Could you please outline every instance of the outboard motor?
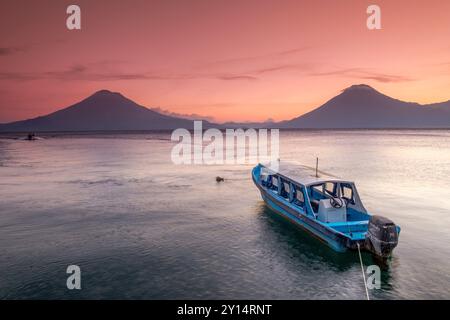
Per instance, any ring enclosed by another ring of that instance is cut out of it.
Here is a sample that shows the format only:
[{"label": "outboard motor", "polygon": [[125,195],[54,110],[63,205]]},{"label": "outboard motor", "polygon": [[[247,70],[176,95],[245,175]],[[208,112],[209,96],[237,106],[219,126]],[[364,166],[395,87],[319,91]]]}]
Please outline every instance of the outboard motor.
[{"label": "outboard motor", "polygon": [[385,258],[389,257],[391,253],[398,243],[398,230],[396,225],[390,219],[380,216],[373,215],[375,216],[371,216],[368,226],[368,231],[366,234],[365,241],[366,249],[370,251],[381,258]]}]

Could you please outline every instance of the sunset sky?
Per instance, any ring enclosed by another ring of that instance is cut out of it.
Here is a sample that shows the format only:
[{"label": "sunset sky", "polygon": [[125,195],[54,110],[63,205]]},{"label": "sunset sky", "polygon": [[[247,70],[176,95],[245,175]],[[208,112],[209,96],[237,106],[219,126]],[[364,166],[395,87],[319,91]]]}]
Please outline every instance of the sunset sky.
[{"label": "sunset sky", "polygon": [[[0,7],[0,122],[19,120],[49,113],[77,102],[100,89],[118,91],[142,105],[161,109],[178,114],[196,114],[212,118],[216,121],[253,121],[290,119],[313,109],[352,84],[366,83],[386,94],[402,100],[429,103],[450,100],[450,0],[390,0],[313,0],[309,1],[261,0],[134,0],[130,1],[98,0],[45,1],[1,0]],[[81,7],[82,29],[69,31],[66,27],[66,7],[74,3]],[[382,30],[368,30],[366,26],[366,7],[374,3],[381,7]]]}]

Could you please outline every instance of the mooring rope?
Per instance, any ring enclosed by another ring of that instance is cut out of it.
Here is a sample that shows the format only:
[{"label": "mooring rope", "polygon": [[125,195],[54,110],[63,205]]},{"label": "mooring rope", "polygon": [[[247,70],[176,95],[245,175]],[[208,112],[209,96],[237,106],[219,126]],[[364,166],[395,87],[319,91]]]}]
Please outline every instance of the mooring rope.
[{"label": "mooring rope", "polygon": [[367,299],[367,300],[371,300],[370,299],[368,291],[366,279],[362,259],[360,248],[359,242],[357,242],[358,251],[360,262],[362,272],[363,276],[364,283]]}]

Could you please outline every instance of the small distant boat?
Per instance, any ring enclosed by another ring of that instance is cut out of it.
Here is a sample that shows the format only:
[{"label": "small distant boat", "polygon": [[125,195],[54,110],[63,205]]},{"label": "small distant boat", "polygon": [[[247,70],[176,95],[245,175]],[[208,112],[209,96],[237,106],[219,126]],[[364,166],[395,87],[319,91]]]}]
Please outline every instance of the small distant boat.
[{"label": "small distant boat", "polygon": [[36,134],[34,133],[29,133],[25,136],[19,137],[13,139],[20,140],[32,141],[39,140],[43,140],[43,138],[41,137],[36,136]]},{"label": "small distant boat", "polygon": [[277,213],[305,229],[326,243],[332,248],[339,252],[361,248],[371,252],[377,256],[384,259],[389,257],[398,243],[400,228],[387,218],[369,214],[362,203],[354,183],[321,173],[319,178],[311,168],[287,162],[280,162],[276,171],[262,164],[258,164],[252,171],[252,179],[259,190],[263,199],[269,207]]}]

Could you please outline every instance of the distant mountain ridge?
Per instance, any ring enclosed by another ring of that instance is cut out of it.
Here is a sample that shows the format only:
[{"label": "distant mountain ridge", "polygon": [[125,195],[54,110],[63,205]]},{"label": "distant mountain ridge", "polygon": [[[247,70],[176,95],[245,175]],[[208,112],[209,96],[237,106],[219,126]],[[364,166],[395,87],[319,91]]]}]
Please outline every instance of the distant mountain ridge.
[{"label": "distant mountain ridge", "polygon": [[[0,125],[0,131],[22,132],[27,131],[37,132],[42,131],[114,131],[141,130],[162,130],[180,128],[193,128],[193,121],[191,120],[164,115],[145,107],[139,105],[119,93],[106,90],[100,90],[87,98],[73,105],[45,116]],[[210,124],[205,120],[203,123],[206,127]]]},{"label": "distant mountain ridge", "polygon": [[[366,84],[359,84],[345,89],[338,95],[312,111],[293,119],[279,122],[253,122],[214,124],[203,120],[203,128],[215,127],[220,128],[294,128],[317,129],[346,129],[359,128],[363,129],[376,128],[450,128],[450,101],[425,105],[397,100],[381,93]],[[47,115],[31,119],[4,124],[0,124],[0,132],[84,131],[121,131],[144,130],[170,130],[178,128],[193,129],[193,120],[165,115],[140,105],[125,97],[119,93],[106,90],[100,90],[87,98],[71,106]]]},{"label": "distant mountain ridge", "polygon": [[381,93],[369,86],[364,84],[355,85],[343,90],[341,94],[333,98],[318,108],[310,112],[293,119],[286,121],[278,122],[279,128],[306,128],[317,129],[326,128],[330,129],[349,128],[450,128],[450,100],[445,102],[425,105],[397,100]]}]

